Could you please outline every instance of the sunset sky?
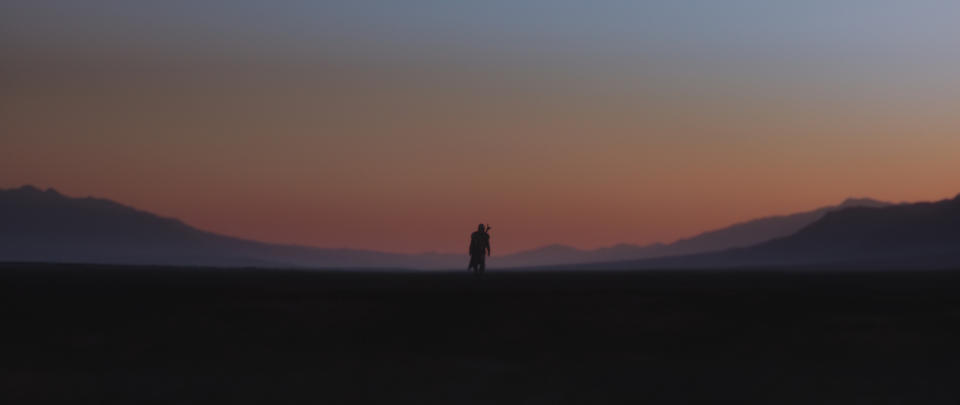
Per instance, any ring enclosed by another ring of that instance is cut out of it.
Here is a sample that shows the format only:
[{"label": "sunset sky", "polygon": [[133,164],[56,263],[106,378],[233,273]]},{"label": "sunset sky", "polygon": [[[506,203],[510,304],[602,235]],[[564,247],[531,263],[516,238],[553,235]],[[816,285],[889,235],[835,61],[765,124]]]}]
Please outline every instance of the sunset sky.
[{"label": "sunset sky", "polygon": [[0,3],[0,189],[32,184],[72,195],[108,198],[216,232],[265,241],[404,252],[463,252],[477,222],[491,223],[495,255],[559,242],[587,249],[622,243],[666,242],[747,219],[806,210],[861,196],[893,201],[937,200],[960,193],[960,2],[924,0],[695,1],[419,0],[262,1],[6,0]]}]

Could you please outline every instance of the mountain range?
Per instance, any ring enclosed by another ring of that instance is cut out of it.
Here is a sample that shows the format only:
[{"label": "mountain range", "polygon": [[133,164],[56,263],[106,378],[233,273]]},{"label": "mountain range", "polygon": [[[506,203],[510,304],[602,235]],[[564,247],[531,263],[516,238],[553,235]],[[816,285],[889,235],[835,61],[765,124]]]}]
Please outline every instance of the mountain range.
[{"label": "mountain range", "polygon": [[941,201],[874,207],[853,207],[828,213],[819,220],[786,237],[777,238],[753,246],[708,253],[639,260],[583,264],[574,267],[598,269],[733,268],[852,268],[943,269],[960,267],[960,194],[956,198]]},{"label": "mountain range", "polygon": [[[455,254],[400,254],[354,249],[334,249],[265,243],[220,235],[195,228],[175,219],[162,217],[108,200],[95,198],[70,198],[52,189],[42,190],[32,186],[0,191],[0,261],[19,262],[81,262],[116,264],[339,268],[380,268],[453,269],[465,267],[465,256]],[[854,243],[842,244],[835,239],[840,235],[857,236],[855,231],[834,229],[843,225],[829,225],[849,217],[879,212],[883,221],[904,221],[896,213],[912,213],[918,207],[939,207],[938,203],[894,205],[869,199],[848,199],[841,204],[790,215],[763,218],[737,224],[671,243],[641,246],[625,244],[593,250],[584,250],[557,245],[491,258],[490,267],[526,267],[591,263],[599,267],[647,266],[733,266],[797,264],[836,260],[860,260],[870,254],[869,249],[858,254],[847,252],[860,246]],[[850,229],[868,227],[870,220],[861,218],[861,222],[844,222]],[[828,255],[815,241],[829,241],[836,252]],[[819,249],[814,257],[800,254],[805,249]],[[937,249],[939,245],[929,242],[924,249]],[[935,234],[946,237],[950,233]]]},{"label": "mountain range", "polygon": [[505,261],[512,267],[527,267],[566,263],[590,263],[624,261],[637,259],[696,254],[750,246],[781,237],[788,236],[821,219],[828,213],[854,207],[884,207],[892,204],[867,198],[850,198],[838,205],[824,207],[809,211],[789,215],[766,217],[736,224],[720,229],[706,232],[693,237],[682,239],[669,244],[636,245],[624,244],[593,250],[582,250],[562,245],[553,245],[507,256]]},{"label": "mountain range", "polygon": [[175,219],[161,217],[107,200],[94,198],[69,198],[50,188],[44,192],[30,185],[0,192],[0,261],[31,262],[72,262],[109,264],[279,267],[319,267],[434,268],[446,265],[443,255],[407,255],[348,249],[325,249],[264,243],[225,236],[197,229]]}]

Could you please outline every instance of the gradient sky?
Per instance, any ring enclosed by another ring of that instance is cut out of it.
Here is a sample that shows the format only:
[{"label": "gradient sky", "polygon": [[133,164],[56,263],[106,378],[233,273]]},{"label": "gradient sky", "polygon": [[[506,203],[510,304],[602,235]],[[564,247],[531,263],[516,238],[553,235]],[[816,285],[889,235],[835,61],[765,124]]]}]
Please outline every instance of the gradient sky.
[{"label": "gradient sky", "polygon": [[621,243],[665,242],[749,218],[807,210],[858,195],[900,201],[945,199],[960,191],[960,4],[955,1],[795,1],[519,1],[204,1],[4,0],[0,12],[0,187],[50,186],[70,195],[106,197],[217,232],[268,241],[406,252],[462,252],[478,221],[493,224],[495,254],[555,243],[591,248]]}]

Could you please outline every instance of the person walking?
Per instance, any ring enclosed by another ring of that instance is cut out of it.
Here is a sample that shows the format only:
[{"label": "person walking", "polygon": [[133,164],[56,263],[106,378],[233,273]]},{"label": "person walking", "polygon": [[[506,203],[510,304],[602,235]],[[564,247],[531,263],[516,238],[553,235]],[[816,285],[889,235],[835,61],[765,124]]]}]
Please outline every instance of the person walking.
[{"label": "person walking", "polygon": [[471,239],[469,248],[470,262],[468,270],[473,270],[474,274],[478,276],[484,273],[485,269],[485,258],[491,254],[489,230],[492,228],[488,225],[480,224],[477,231],[471,233]]}]

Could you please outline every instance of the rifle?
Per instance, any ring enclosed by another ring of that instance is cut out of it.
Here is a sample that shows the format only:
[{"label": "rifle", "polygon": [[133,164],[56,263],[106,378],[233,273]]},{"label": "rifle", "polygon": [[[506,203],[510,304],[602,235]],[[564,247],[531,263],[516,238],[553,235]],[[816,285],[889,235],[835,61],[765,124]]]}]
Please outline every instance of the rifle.
[{"label": "rifle", "polygon": [[489,257],[491,254],[491,250],[489,246],[489,232],[492,228],[488,223],[484,232],[487,234],[487,246],[486,248],[487,252],[486,252]]}]

